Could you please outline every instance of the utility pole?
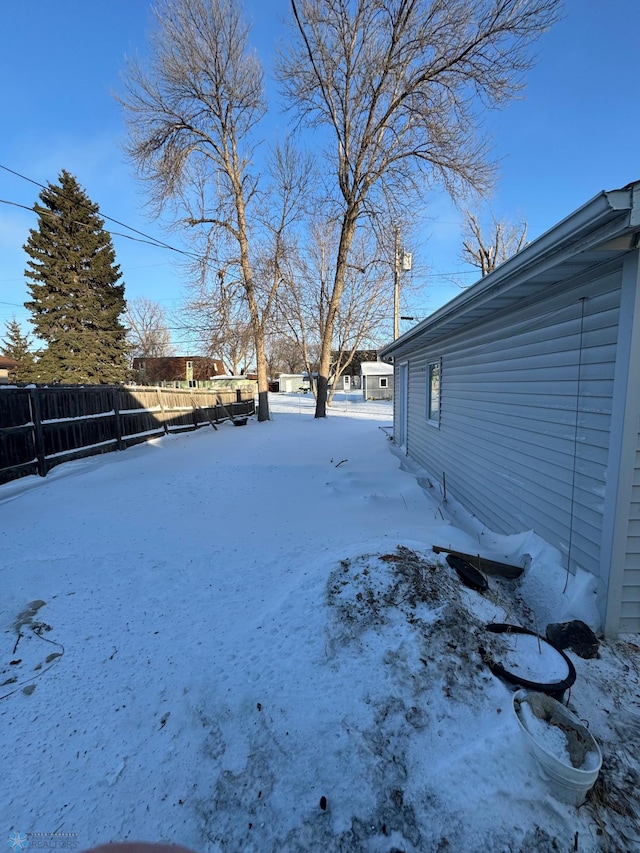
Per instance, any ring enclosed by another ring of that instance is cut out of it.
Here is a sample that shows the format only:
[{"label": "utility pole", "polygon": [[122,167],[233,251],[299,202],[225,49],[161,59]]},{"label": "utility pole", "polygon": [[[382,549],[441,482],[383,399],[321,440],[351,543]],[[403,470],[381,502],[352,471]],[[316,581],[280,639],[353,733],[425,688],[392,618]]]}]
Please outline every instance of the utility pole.
[{"label": "utility pole", "polygon": [[400,280],[400,243],[399,228],[395,227],[395,252],[394,275],[394,340],[399,337],[399,302]]},{"label": "utility pole", "polygon": [[402,258],[400,248],[400,235],[399,228],[395,227],[395,251],[394,274],[394,340],[399,337],[399,318],[400,276],[401,271],[409,271],[412,267],[412,255],[402,250]]}]

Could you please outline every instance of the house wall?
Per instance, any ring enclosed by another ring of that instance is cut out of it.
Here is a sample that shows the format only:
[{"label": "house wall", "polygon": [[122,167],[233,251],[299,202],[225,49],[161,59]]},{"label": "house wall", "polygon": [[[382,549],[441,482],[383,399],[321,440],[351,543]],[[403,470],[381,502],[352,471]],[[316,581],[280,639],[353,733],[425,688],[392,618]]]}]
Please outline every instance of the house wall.
[{"label": "house wall", "polygon": [[300,391],[301,388],[310,389],[309,379],[305,379],[304,374],[281,374],[279,377],[279,389],[280,393],[292,393]]},{"label": "house wall", "polygon": [[[492,530],[506,534],[531,529],[566,554],[571,550],[571,563],[600,575],[600,556],[620,300],[621,274],[618,264],[591,280],[584,278],[554,289],[553,295],[518,303],[518,308],[475,327],[470,335],[459,333],[409,353],[407,453],[440,482],[446,473],[446,490]],[[427,363],[440,360],[441,366],[440,422],[427,422]]]},{"label": "house wall", "polygon": [[133,359],[133,370],[138,374],[136,380],[142,384],[181,388],[198,387],[209,387],[210,378],[224,373],[224,367],[221,360],[198,356],[168,356],[166,357],[137,357]]},{"label": "house wall", "polygon": [[[362,378],[363,398],[370,400],[391,400],[393,397],[393,374],[387,376],[383,377],[377,374],[368,375],[364,374]],[[380,379],[386,379],[387,387],[380,387]]]},{"label": "house wall", "polygon": [[360,390],[361,386],[361,376],[353,374],[347,372],[333,381],[333,388],[337,391],[345,391]]},{"label": "house wall", "polygon": [[608,586],[603,604],[606,611],[605,631],[609,634],[624,632],[640,632],[640,395],[638,391],[640,384],[640,257],[638,251],[627,253],[624,260],[617,358],[618,363],[614,391],[612,432],[607,490],[602,562],[611,568]]},{"label": "house wall", "polygon": [[619,629],[624,632],[640,632],[640,434],[639,432],[637,439],[636,457],[633,475],[633,484],[626,541],[626,546],[624,562],[623,583]]}]

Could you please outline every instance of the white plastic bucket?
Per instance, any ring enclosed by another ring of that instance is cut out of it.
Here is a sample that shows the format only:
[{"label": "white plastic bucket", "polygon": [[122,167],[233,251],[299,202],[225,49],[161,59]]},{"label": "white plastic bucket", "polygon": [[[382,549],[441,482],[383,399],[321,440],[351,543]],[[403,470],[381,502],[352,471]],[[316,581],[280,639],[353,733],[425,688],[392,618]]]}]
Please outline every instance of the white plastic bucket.
[{"label": "white plastic bucket", "polygon": [[602,756],[599,746],[587,728],[564,705],[547,695],[539,692],[519,690],[513,696],[513,706],[516,719],[544,777],[551,782],[552,793],[561,801],[577,806],[583,803],[589,790],[593,787],[598,777],[602,763]]}]

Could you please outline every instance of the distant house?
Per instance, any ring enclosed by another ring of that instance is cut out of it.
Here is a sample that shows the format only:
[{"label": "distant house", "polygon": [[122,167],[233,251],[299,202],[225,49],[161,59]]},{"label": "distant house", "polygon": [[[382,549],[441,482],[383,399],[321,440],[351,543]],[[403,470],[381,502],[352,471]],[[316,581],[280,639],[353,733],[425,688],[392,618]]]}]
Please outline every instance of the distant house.
[{"label": "distant house", "polygon": [[8,357],[0,356],[0,384],[10,384],[9,372],[20,367],[20,362]]},{"label": "distant house", "polygon": [[332,364],[329,382],[336,391],[345,391],[358,390],[362,387],[361,366],[361,362],[372,362],[377,360],[378,356],[376,350],[357,350],[348,366],[344,370],[339,377],[333,378],[339,354],[337,351],[332,353]]},{"label": "distant house", "polygon": [[608,635],[640,631],[640,234],[640,185],[640,181],[618,190],[601,193],[381,351],[381,357],[394,362],[394,442],[436,482],[446,481],[446,491],[492,531],[507,534],[533,530],[562,553],[569,571],[584,570],[593,574],[602,625]]},{"label": "distant house", "polygon": [[363,397],[366,400],[393,400],[393,366],[387,363],[378,361],[368,362],[364,361],[360,364],[362,381],[361,381]]},{"label": "distant house", "polygon": [[308,392],[311,388],[308,374],[302,373],[297,374],[280,374],[278,380],[280,393],[293,393],[301,391]]},{"label": "distant house", "polygon": [[243,392],[245,394],[252,394],[254,395],[258,393],[258,383],[253,374],[247,374],[236,376],[221,375],[210,379],[207,386],[213,391],[217,390],[230,389]]},{"label": "distant house", "polygon": [[212,379],[217,376],[225,375],[224,365],[221,360],[198,356],[175,356],[173,357],[138,357],[133,360],[134,379],[138,384],[180,388],[208,388]]}]

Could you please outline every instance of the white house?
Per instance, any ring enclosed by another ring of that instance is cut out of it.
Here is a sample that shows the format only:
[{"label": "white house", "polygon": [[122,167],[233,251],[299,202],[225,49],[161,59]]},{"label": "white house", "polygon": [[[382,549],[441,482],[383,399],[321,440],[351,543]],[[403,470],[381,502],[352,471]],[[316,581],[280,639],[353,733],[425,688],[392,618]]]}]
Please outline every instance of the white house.
[{"label": "white house", "polygon": [[280,374],[278,379],[279,383],[279,389],[280,393],[293,393],[305,389],[306,391],[310,391],[310,383],[307,374],[297,373],[299,374]]},{"label": "white house", "polygon": [[360,364],[361,371],[363,399],[368,400],[391,400],[393,397],[393,366],[387,363],[378,361],[365,361]]},{"label": "white house", "polygon": [[381,351],[381,357],[394,362],[394,441],[436,480],[446,479],[446,490],[492,530],[505,534],[532,529],[564,554],[569,569],[584,568],[598,577],[598,601],[604,629],[610,635],[640,630],[640,182],[598,195],[503,264]]}]

